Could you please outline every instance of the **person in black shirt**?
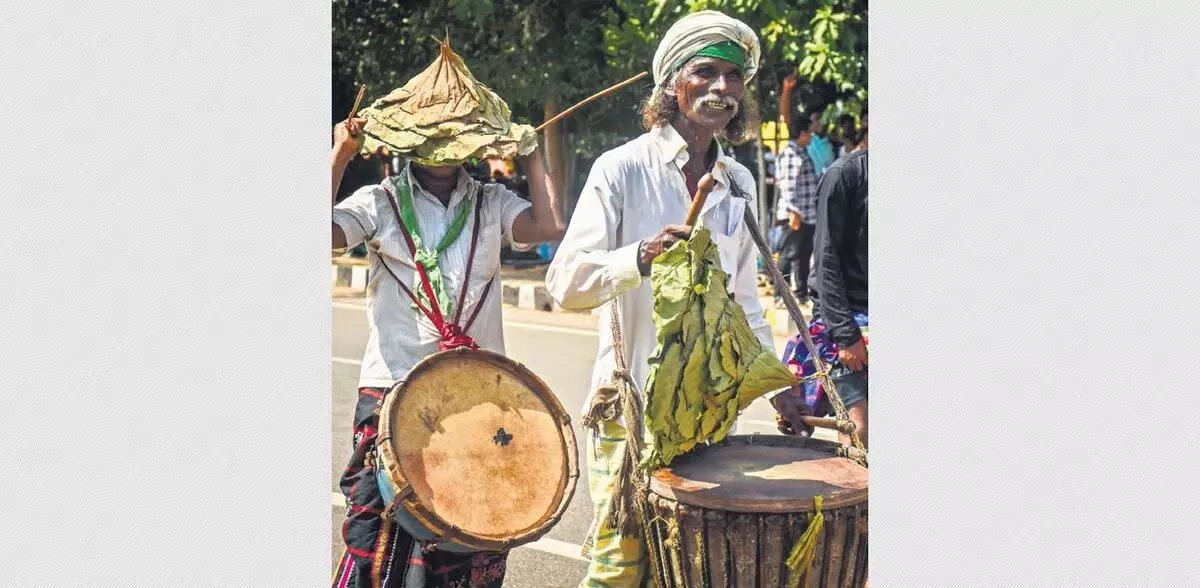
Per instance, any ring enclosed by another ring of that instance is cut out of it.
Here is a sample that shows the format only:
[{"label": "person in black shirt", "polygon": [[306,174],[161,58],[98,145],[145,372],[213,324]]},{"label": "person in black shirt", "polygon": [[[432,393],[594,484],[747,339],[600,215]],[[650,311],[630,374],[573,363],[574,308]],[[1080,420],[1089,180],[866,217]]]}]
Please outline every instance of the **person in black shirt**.
[{"label": "person in black shirt", "polygon": [[814,248],[815,267],[809,281],[809,290],[814,302],[814,330],[824,335],[836,350],[836,358],[831,367],[830,377],[847,407],[863,444],[867,445],[867,405],[868,357],[866,332],[868,327],[868,263],[867,148],[862,148],[838,160],[826,171],[818,187],[818,214]]}]

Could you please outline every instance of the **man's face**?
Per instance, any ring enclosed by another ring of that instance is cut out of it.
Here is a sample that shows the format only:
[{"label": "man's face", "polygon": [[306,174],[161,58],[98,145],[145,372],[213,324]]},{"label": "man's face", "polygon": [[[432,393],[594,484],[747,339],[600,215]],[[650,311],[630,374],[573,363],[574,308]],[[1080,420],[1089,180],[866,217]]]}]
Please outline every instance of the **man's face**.
[{"label": "man's face", "polygon": [[795,139],[796,144],[801,147],[808,147],[811,142],[812,134],[805,128]]},{"label": "man's face", "polygon": [[416,164],[414,162],[414,165],[427,175],[434,178],[441,179],[449,179],[456,175],[461,166],[432,166]]},{"label": "man's face", "polygon": [[738,112],[738,104],[744,94],[744,76],[742,68],[725,60],[707,57],[701,57],[692,60],[685,64],[675,87],[675,96],[679,104],[681,115],[711,131],[717,131],[725,128]]},{"label": "man's face", "polygon": [[816,133],[820,131],[821,127],[821,115],[818,113],[811,113],[810,116],[810,125],[808,130],[812,133]]}]

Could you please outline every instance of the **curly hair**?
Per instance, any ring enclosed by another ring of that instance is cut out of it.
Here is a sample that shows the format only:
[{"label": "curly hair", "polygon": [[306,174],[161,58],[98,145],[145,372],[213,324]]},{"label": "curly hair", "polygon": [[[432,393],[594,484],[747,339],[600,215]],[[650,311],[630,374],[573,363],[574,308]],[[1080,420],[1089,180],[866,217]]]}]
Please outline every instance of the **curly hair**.
[{"label": "curly hair", "polygon": [[[642,121],[645,130],[649,130],[657,126],[668,124],[681,114],[678,102],[673,92],[669,90],[681,72],[677,72],[674,76],[653,91],[643,104],[641,109]],[[738,103],[737,112],[728,125],[715,133],[717,138],[726,140],[734,145],[741,145],[757,137],[760,120],[757,104],[743,96]]]}]

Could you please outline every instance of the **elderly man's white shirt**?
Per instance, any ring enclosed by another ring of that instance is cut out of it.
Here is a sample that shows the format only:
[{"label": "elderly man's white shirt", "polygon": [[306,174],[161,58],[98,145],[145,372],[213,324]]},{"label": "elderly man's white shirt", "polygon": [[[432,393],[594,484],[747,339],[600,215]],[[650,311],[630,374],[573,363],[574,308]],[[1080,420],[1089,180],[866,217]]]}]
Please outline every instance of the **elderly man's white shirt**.
[{"label": "elderly man's white shirt", "polygon": [[[645,384],[649,369],[647,361],[656,348],[651,282],[639,274],[637,263],[640,242],[657,234],[667,224],[683,224],[691,202],[682,170],[689,157],[685,141],[671,125],[664,125],[600,156],[595,163],[574,211],[566,234],[547,273],[546,282],[550,294],[566,309],[588,309],[600,307],[599,346],[585,411],[597,388],[610,380],[615,365],[610,325],[611,299],[619,295],[621,329],[627,364],[640,393]],[[719,149],[712,173],[716,183],[702,209],[699,224],[709,228],[719,249],[722,267],[728,273],[731,293],[745,311],[751,328],[765,347],[775,350],[770,328],[764,317],[757,293],[758,252],[743,221],[744,207],[755,206],[756,190],[751,172]],[[735,181],[748,200],[731,194],[730,183]]]}]

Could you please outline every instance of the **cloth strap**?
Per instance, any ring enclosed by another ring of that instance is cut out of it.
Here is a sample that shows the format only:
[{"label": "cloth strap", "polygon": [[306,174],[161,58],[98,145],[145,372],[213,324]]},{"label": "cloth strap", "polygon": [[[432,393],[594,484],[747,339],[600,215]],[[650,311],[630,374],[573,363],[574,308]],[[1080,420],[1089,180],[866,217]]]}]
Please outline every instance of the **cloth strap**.
[{"label": "cloth strap", "polygon": [[625,356],[620,317],[619,295],[612,299],[610,313],[610,326],[612,334],[614,361],[613,383],[617,392],[615,400],[620,409],[615,413],[624,417],[626,432],[624,457],[615,475],[617,481],[610,496],[612,506],[609,510],[608,526],[625,536],[636,536],[640,530],[645,531],[646,519],[644,508],[645,502],[648,498],[648,474],[638,466],[642,459],[644,444],[642,400],[636,394]]},{"label": "cloth strap", "polygon": [[400,287],[412,300],[420,312],[429,319],[440,334],[439,352],[462,347],[478,349],[478,344],[474,339],[466,334],[476,319],[495,281],[495,276],[488,281],[467,323],[461,327],[459,322],[469,284],[480,231],[480,215],[482,203],[482,197],[475,197],[474,215],[475,219],[466,270],[460,292],[459,300],[453,320],[447,320],[440,308],[424,264],[417,256],[417,248],[412,236],[403,222],[392,191],[385,184],[384,188],[389,197],[388,201],[394,213],[401,232],[413,258],[428,306],[422,303],[421,297],[414,294],[388,265],[382,255],[376,254],[386,271],[396,280]]},{"label": "cloth strap", "polygon": [[444,312],[449,313],[453,303],[445,290],[445,285],[441,273],[439,260],[442,253],[458,239],[466,223],[473,197],[469,196],[462,199],[458,205],[454,217],[441,240],[432,251],[425,246],[412,201],[410,171],[406,168],[393,181],[397,191],[395,200],[399,203],[398,221],[411,236],[410,242],[415,250],[414,257],[425,268],[432,291],[437,297],[438,305]]}]

